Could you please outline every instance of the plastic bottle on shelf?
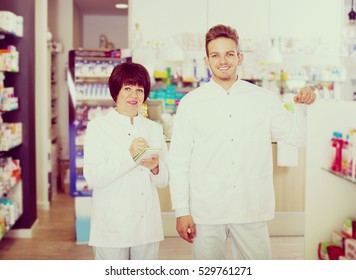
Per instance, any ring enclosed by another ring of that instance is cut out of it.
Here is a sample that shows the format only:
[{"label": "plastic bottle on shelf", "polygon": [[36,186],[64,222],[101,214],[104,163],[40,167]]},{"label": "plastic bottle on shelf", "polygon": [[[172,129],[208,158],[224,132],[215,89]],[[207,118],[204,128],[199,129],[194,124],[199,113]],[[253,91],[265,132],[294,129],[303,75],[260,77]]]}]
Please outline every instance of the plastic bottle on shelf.
[{"label": "plastic bottle on shelf", "polygon": [[347,133],[346,138],[343,142],[342,151],[342,157],[341,172],[343,176],[347,176],[349,159],[349,133],[348,135]]},{"label": "plastic bottle on shelf", "polygon": [[175,113],[175,86],[173,85],[167,85],[166,89],[165,100],[165,110],[167,113],[171,113],[171,114]]},{"label": "plastic bottle on shelf", "polygon": [[336,132],[333,133],[333,137],[331,140],[331,144],[334,149],[335,147],[335,152],[333,156],[331,166],[330,168],[332,172],[339,173],[341,172],[342,160],[342,150],[343,144],[342,133],[334,131]]},{"label": "plastic bottle on shelf", "polygon": [[329,100],[330,98],[330,92],[327,86],[323,86],[323,99],[325,100]]},{"label": "plastic bottle on shelf", "polygon": [[13,201],[8,199],[8,204],[9,218],[9,222],[10,226],[13,226],[15,224],[16,218],[16,209],[15,205]]},{"label": "plastic bottle on shelf", "polygon": [[4,236],[6,231],[5,228],[5,216],[4,211],[0,203],[0,240],[1,240],[3,236]]},{"label": "plastic bottle on shelf", "polygon": [[139,23],[135,23],[134,27],[133,38],[133,49],[135,50],[144,48],[143,47],[143,37],[142,32],[141,32]]},{"label": "plastic bottle on shelf", "polygon": [[3,210],[4,219],[5,223],[5,231],[8,231],[10,228],[10,223],[9,206],[8,201],[5,197],[5,199],[1,199],[0,201],[1,207]]},{"label": "plastic bottle on shelf", "polygon": [[350,129],[349,137],[348,154],[348,162],[347,175],[351,180],[356,181],[356,129]]}]

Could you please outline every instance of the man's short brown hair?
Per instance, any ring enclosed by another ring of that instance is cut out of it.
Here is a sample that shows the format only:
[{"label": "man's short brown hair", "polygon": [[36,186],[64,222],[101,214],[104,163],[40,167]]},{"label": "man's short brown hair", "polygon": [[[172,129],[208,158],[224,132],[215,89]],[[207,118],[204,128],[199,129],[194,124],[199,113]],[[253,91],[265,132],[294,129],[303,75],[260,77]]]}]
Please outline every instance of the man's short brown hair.
[{"label": "man's short brown hair", "polygon": [[239,48],[239,37],[236,30],[230,26],[228,26],[220,24],[213,27],[208,30],[205,37],[205,41],[206,55],[209,56],[208,49],[208,45],[212,40],[223,37],[223,38],[227,38],[231,39],[235,42],[237,47],[237,52]]}]

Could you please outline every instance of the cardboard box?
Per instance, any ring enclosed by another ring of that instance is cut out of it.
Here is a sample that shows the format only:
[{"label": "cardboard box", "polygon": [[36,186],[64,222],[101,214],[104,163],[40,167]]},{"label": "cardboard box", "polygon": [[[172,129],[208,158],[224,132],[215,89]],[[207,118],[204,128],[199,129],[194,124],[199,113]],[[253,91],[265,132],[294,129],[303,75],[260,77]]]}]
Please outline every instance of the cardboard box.
[{"label": "cardboard box", "polygon": [[343,225],[342,232],[344,234],[350,238],[356,239],[356,220],[352,218],[347,218],[344,223]]},{"label": "cardboard box", "polygon": [[349,237],[342,232],[334,231],[333,230],[331,237],[331,241],[335,243],[339,246],[343,248],[344,250],[345,246],[345,240],[349,238]]},{"label": "cardboard box", "polygon": [[345,241],[345,256],[350,259],[355,260],[356,260],[356,239],[348,239],[346,240]]}]

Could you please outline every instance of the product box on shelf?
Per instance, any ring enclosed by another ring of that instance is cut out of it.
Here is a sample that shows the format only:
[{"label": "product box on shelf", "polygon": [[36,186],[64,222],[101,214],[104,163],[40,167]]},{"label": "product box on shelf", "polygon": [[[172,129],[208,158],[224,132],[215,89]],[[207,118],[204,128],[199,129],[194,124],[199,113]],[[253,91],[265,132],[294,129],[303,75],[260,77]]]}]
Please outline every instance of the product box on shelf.
[{"label": "product box on shelf", "polygon": [[328,242],[320,242],[318,248],[318,256],[320,260],[335,260],[339,259],[340,256],[344,256],[344,252],[342,248],[342,247],[339,246],[338,243],[334,242],[326,241]]},{"label": "product box on shelf", "polygon": [[16,16],[13,12],[9,11],[0,11],[0,28],[5,31],[11,33],[15,33],[16,20]]},{"label": "product box on shelf", "polygon": [[17,15],[10,11],[0,11],[0,30],[13,34],[19,37],[23,37],[23,17]]},{"label": "product box on shelf", "polygon": [[345,240],[345,256],[349,259],[356,260],[356,239],[349,239]]},{"label": "product box on shelf", "polygon": [[356,220],[352,218],[347,218],[344,223],[342,229],[342,233],[348,237],[351,238],[356,239]]},{"label": "product box on shelf", "polygon": [[335,231],[333,231],[331,237],[331,241],[335,243],[339,246],[343,248],[345,248],[345,240],[349,238],[348,236],[341,232]]},{"label": "product box on shelf", "polygon": [[0,49],[0,71],[14,72],[18,72],[19,70],[19,53],[14,46],[9,46],[8,49]]},{"label": "product box on shelf", "polygon": [[356,129],[351,127],[347,133],[343,133],[338,131],[334,131],[331,140],[331,147],[332,147],[330,156],[331,162],[329,163],[328,170],[333,173],[339,176],[349,180],[356,183]]},{"label": "product box on shelf", "polygon": [[8,151],[13,148],[21,144],[22,142],[22,123],[3,123],[0,128],[0,151]]}]

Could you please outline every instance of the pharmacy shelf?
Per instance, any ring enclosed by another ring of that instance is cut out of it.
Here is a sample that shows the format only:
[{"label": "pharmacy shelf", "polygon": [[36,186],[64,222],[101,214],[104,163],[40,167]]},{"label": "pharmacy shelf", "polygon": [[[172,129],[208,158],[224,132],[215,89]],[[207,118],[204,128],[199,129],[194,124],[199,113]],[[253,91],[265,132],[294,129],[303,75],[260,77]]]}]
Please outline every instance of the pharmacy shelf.
[{"label": "pharmacy shelf", "polygon": [[15,91],[15,96],[19,99],[20,106],[18,110],[10,111],[2,115],[4,123],[22,123],[23,135],[22,144],[6,152],[5,156],[20,160],[21,172],[21,182],[14,188],[12,188],[10,195],[13,195],[19,201],[22,214],[15,224],[12,229],[17,230],[19,234],[31,234],[33,226],[37,219],[36,190],[36,166],[35,162],[36,156],[36,132],[35,117],[36,113],[35,108],[36,93],[35,88],[35,8],[35,0],[21,1],[23,0],[13,0],[9,1],[0,1],[0,11],[10,11],[15,14],[23,16],[23,36],[21,37],[1,30],[1,34],[4,35],[4,39],[0,40],[0,48],[5,49],[10,45],[14,45],[19,53],[20,68],[18,72],[4,72],[5,78],[4,82],[6,87],[13,87]]},{"label": "pharmacy shelf", "polygon": [[341,174],[338,174],[326,168],[323,168],[321,169],[333,175],[342,179],[350,182],[356,185],[356,179],[353,179],[348,177]]},{"label": "pharmacy shelf", "polygon": [[107,87],[109,74],[116,65],[126,61],[131,61],[131,57],[120,50],[105,51],[101,50],[71,50],[69,53],[69,60],[68,83],[71,105],[69,109],[70,113],[69,132],[70,160],[70,189],[72,197],[84,197],[91,196],[92,192],[88,187],[83,174],[83,169],[81,163],[83,159],[83,141],[87,125],[91,117],[89,111],[92,110],[104,110],[115,105],[115,103],[112,99]]},{"label": "pharmacy shelf", "polygon": [[319,102],[315,103],[308,108],[308,120],[306,164],[305,193],[305,232],[304,236],[305,250],[305,259],[310,260],[318,260],[318,246],[320,242],[331,239],[330,233],[341,227],[347,217],[356,218],[356,192],[355,183],[328,171],[327,168],[321,168],[328,165],[330,161],[329,155],[326,151],[330,151],[330,141],[333,131],[347,131],[355,126],[356,112],[356,102],[332,101]]}]

